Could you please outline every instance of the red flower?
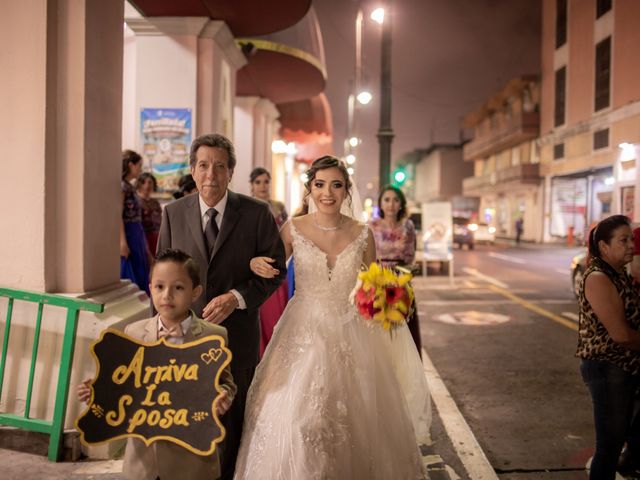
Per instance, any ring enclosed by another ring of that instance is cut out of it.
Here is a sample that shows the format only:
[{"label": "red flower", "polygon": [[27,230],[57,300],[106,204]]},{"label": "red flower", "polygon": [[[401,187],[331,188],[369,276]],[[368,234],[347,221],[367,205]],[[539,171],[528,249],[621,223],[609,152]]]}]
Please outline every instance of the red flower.
[{"label": "red flower", "polygon": [[402,287],[395,286],[391,287],[387,287],[385,290],[386,294],[386,302],[389,304],[394,304],[399,301],[404,300],[406,296],[406,290]]},{"label": "red flower", "polygon": [[376,312],[376,310],[373,306],[375,297],[375,290],[371,289],[367,291],[362,288],[359,288],[355,296],[355,303],[358,310],[361,316],[371,319]]}]

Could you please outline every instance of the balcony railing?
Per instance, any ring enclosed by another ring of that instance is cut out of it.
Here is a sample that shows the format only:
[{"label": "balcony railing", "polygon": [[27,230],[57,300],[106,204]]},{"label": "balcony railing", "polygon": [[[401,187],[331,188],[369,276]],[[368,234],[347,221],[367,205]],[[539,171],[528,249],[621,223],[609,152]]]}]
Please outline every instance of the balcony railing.
[{"label": "balcony railing", "polygon": [[541,179],[539,171],[539,164],[522,164],[494,172],[488,175],[472,177],[463,179],[463,194],[470,196],[476,195],[480,193],[499,190],[503,187],[512,186],[514,182],[520,184],[536,184],[540,183]]},{"label": "balcony railing", "polygon": [[463,147],[463,159],[469,161],[481,158],[485,158],[508,148],[511,148],[525,141],[533,139],[537,137],[539,133],[539,116],[538,112],[521,112],[514,115],[501,126],[473,139]]}]

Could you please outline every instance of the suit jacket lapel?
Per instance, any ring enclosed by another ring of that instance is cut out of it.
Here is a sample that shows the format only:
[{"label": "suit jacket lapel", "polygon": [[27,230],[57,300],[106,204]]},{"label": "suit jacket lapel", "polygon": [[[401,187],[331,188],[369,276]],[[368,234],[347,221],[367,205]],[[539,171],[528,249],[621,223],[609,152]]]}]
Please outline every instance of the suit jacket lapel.
[{"label": "suit jacket lapel", "polygon": [[220,230],[212,253],[212,257],[215,256],[218,251],[225,242],[230,236],[236,224],[240,218],[240,214],[238,205],[239,203],[239,197],[234,193],[228,190],[228,198],[224,213]]},{"label": "suit jacket lapel", "polygon": [[204,240],[204,235],[202,227],[202,219],[200,211],[199,196],[197,193],[188,197],[189,204],[186,209],[187,223],[198,249],[204,258],[207,259],[208,255]]},{"label": "suit jacket lapel", "polygon": [[145,324],[144,329],[145,331],[142,340],[145,342],[154,342],[159,339],[157,335],[158,327],[158,319],[157,315],[148,320]]},{"label": "suit jacket lapel", "polygon": [[194,340],[202,334],[203,330],[202,326],[198,318],[193,311],[191,311],[192,319],[189,329],[184,336],[183,342],[186,343]]}]

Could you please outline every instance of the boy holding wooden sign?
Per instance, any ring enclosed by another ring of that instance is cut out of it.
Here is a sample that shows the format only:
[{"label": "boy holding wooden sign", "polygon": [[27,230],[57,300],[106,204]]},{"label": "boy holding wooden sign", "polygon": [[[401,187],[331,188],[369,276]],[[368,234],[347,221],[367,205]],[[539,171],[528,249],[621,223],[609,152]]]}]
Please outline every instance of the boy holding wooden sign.
[{"label": "boy holding wooden sign", "polygon": [[[185,400],[169,390],[182,382],[182,395],[186,386],[188,396],[197,397],[202,394],[193,380],[211,382],[205,378],[205,368],[220,357],[224,350],[230,358],[230,352],[226,349],[227,333],[224,327],[205,322],[190,310],[191,303],[202,293],[198,267],[190,256],[181,251],[169,249],[159,253],[151,272],[150,288],[153,304],[159,315],[132,323],[124,329],[125,335],[150,345],[133,345],[137,350],[134,356],[122,349],[115,355],[108,355],[110,360],[118,356],[131,357],[128,361],[114,369],[112,365],[99,365],[102,370],[114,372],[109,376],[115,387],[128,382],[133,391],[119,396],[117,408],[103,406],[92,403],[90,409],[78,421],[79,429],[82,421],[94,431],[100,429],[98,421],[104,422],[103,430],[128,427],[122,436],[144,430],[151,431],[151,427],[168,429],[166,435],[150,434],[152,438],[171,438],[170,428],[174,424],[188,428],[198,428],[195,424],[208,415],[205,407],[194,413],[175,405]],[[220,476],[218,449],[205,456],[208,446],[200,450],[182,441],[155,440],[148,445],[142,439],[129,437],[125,451],[123,472],[127,478],[139,480],[165,480],[180,478],[211,480]],[[151,352],[162,337],[166,343],[177,345],[197,342],[209,349],[195,357],[202,358],[202,364],[194,363],[188,366],[175,364],[176,359],[172,358],[167,366],[149,366],[156,362]],[[216,399],[215,412],[218,417],[225,413],[231,405],[236,389],[227,361],[220,371],[219,384],[224,392]],[[78,399],[88,402],[92,401],[90,379],[78,386]],[[204,338],[211,336],[220,336],[225,342],[218,348],[209,348]],[[102,335],[101,341],[115,336],[115,341],[128,342],[127,347],[133,343],[109,330]],[[125,408],[137,403],[138,408],[133,415]],[[144,401],[140,402],[138,393],[134,387],[143,392]],[[168,390],[158,394],[155,390],[159,387]],[[99,341],[94,347],[94,354],[98,354]],[[103,395],[103,403],[109,400],[108,395]],[[148,439],[148,433],[139,437]],[[100,372],[94,388],[100,378]]]}]

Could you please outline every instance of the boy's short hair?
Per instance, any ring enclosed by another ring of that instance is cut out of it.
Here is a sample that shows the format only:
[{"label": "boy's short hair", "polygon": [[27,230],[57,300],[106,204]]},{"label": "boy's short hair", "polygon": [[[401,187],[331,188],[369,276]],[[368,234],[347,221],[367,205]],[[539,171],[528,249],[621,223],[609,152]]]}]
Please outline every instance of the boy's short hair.
[{"label": "boy's short hair", "polygon": [[160,263],[173,262],[181,264],[185,267],[194,287],[195,288],[201,285],[201,281],[199,267],[190,255],[178,249],[173,249],[169,248],[162,251],[156,255],[154,264],[151,270],[151,275],[155,266]]}]

